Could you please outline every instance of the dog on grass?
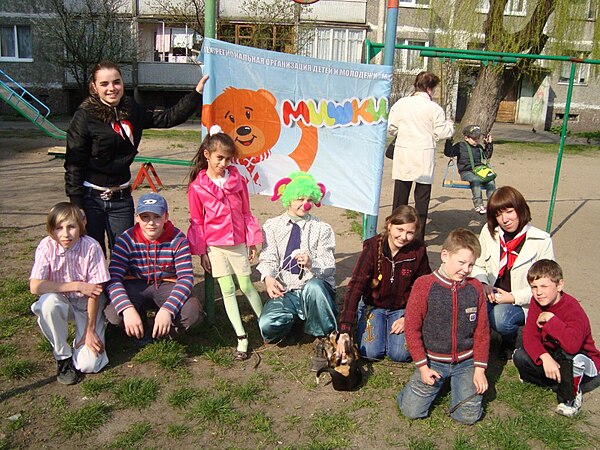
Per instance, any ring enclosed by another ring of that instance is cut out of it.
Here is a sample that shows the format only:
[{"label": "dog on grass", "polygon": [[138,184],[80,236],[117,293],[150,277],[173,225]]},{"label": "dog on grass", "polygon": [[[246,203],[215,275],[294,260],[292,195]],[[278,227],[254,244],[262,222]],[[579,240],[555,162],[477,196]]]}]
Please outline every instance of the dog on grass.
[{"label": "dog on grass", "polygon": [[[362,381],[362,373],[359,364],[360,355],[351,337],[348,333],[339,333],[334,330],[323,343],[323,352],[328,361],[328,366],[318,370],[316,376],[318,385],[320,374],[327,371],[330,375],[333,388],[338,391],[350,391],[357,387]],[[336,352],[338,344],[341,341],[344,347],[346,356],[344,359]]]}]

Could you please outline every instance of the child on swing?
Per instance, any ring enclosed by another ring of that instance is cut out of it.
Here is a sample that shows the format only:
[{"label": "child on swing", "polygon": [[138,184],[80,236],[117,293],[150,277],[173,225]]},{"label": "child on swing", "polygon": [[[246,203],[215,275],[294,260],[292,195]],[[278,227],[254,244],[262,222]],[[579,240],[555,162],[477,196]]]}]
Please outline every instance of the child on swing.
[{"label": "child on swing", "polygon": [[251,270],[250,261],[256,257],[256,244],[262,243],[262,235],[259,223],[250,210],[248,193],[246,183],[234,166],[229,166],[236,153],[234,142],[218,125],[213,125],[201,144],[198,152],[193,161],[188,189],[188,200],[191,217],[188,238],[192,254],[200,255],[202,267],[216,278],[220,286],[227,315],[236,333],[238,342],[234,360],[241,361],[248,359],[248,338],[242,322],[236,297],[236,289],[233,278],[235,274],[241,290],[248,299],[257,319],[262,313],[262,302],[250,279]]}]

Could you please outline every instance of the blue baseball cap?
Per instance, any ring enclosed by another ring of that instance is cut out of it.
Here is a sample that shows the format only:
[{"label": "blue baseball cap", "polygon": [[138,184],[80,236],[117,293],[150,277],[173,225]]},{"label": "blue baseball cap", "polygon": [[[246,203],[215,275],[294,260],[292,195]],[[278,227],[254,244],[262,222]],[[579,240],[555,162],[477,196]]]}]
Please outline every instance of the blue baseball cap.
[{"label": "blue baseball cap", "polygon": [[150,212],[161,216],[168,212],[168,206],[166,200],[161,195],[151,192],[153,193],[148,193],[141,196],[138,201],[136,211],[138,215],[148,212]]}]

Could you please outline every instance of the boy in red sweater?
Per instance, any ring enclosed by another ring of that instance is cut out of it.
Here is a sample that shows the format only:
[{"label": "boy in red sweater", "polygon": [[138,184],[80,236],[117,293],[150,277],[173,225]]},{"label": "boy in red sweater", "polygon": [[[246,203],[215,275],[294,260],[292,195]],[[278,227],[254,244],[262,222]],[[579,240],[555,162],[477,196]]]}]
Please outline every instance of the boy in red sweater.
[{"label": "boy in red sweater", "polygon": [[450,414],[455,421],[470,425],[479,420],[482,413],[482,394],[489,388],[485,373],[488,360],[490,333],[485,296],[481,282],[468,276],[481,250],[478,239],[471,231],[460,228],[452,231],[443,243],[441,254],[442,263],[439,269],[429,275],[422,276],[414,283],[408,302],[405,315],[405,330],[408,349],[417,368],[407,385],[398,395],[398,404],[403,414],[412,419],[427,417],[430,407],[447,377],[451,379],[451,393]]},{"label": "boy in red sweater", "polygon": [[545,259],[535,262],[528,272],[527,277],[535,302],[531,302],[523,333],[523,347],[514,351],[513,361],[519,372],[521,380],[544,386],[548,386],[557,392],[558,404],[555,412],[571,418],[580,411],[582,403],[581,383],[586,378],[592,378],[597,375],[600,364],[600,353],[596,347],[592,337],[589,319],[577,300],[563,291],[564,285],[562,269],[555,261]]}]

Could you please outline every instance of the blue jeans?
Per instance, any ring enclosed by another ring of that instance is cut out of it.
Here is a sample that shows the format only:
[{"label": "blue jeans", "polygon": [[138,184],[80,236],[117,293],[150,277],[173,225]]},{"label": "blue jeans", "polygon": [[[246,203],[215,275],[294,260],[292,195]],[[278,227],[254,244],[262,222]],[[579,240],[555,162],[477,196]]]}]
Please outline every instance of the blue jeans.
[{"label": "blue jeans", "polygon": [[404,309],[393,310],[368,306],[361,300],[358,307],[358,317],[356,334],[361,356],[367,359],[374,360],[381,360],[386,355],[395,362],[408,362],[411,358],[406,345],[404,333],[398,334],[391,334],[392,323],[404,316]]},{"label": "blue jeans", "polygon": [[473,203],[475,208],[483,206],[482,191],[482,187],[485,188],[486,192],[487,199],[489,199],[492,194],[496,189],[494,180],[491,181],[483,185],[480,179],[471,171],[460,172],[461,180],[470,182],[470,186],[472,193],[472,197]]},{"label": "blue jeans", "polygon": [[514,347],[516,343],[519,327],[525,325],[525,315],[522,307],[512,304],[495,304],[488,302],[487,304],[490,328],[502,335],[503,342],[504,342],[510,346]]},{"label": "blue jeans", "polygon": [[443,384],[445,379],[450,378],[451,388],[450,414],[453,419],[459,422],[470,425],[478,421],[482,414],[482,395],[477,395],[473,381],[474,369],[473,359],[471,358],[462,362],[455,364],[442,363],[434,361],[429,361],[429,367],[440,374],[441,378],[436,380],[433,386],[424,384],[421,380],[419,369],[416,369],[408,383],[397,397],[398,406],[403,414],[410,419],[424,418],[428,416],[429,409]]},{"label": "blue jeans", "polygon": [[281,298],[270,299],[264,306],[259,321],[259,328],[264,339],[268,342],[277,340],[287,335],[291,330],[296,320],[304,320],[304,333],[315,336],[325,336],[337,329],[337,318],[338,312],[335,300],[335,290],[325,281],[314,278],[307,282],[302,289],[289,291]]},{"label": "blue jeans", "polygon": [[98,241],[106,256],[105,235],[108,237],[109,249],[114,248],[116,239],[126,230],[134,225],[134,206],[130,191],[119,198],[104,201],[90,188],[86,188],[87,190],[83,200],[83,208],[86,215],[87,222],[86,229],[88,235]]}]

